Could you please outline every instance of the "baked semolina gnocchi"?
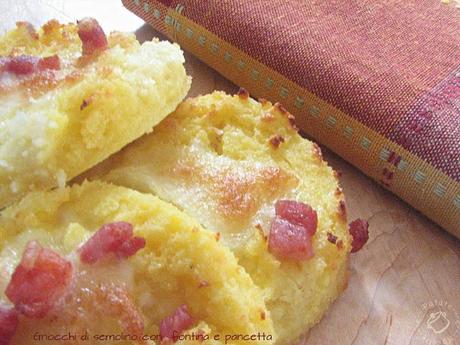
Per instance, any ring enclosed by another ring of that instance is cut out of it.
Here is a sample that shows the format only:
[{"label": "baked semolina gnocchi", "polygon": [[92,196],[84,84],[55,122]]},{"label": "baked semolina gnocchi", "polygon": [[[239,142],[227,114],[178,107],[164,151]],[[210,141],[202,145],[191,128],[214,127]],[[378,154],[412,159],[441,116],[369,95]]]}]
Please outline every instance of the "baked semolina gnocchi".
[{"label": "baked semolina gnocchi", "polygon": [[145,133],[173,111],[189,90],[190,80],[185,71],[183,53],[177,45],[155,39],[140,45],[133,34],[114,32],[107,37],[94,19],[86,18],[76,24],[61,24],[53,19],[37,31],[29,23],[19,22],[16,28],[0,38],[0,208],[20,199],[29,191],[49,189],[58,186],[64,186],[67,181],[86,170]]},{"label": "baked semolina gnocchi", "polygon": [[[207,336],[210,343],[241,343],[245,341],[225,339],[225,335],[266,335],[250,342],[270,344],[275,336],[270,315],[261,292],[228,248],[222,245],[214,233],[203,229],[195,220],[157,197],[101,182],[87,182],[82,185],[46,192],[32,192],[18,204],[3,211],[0,220],[0,292],[0,320],[13,315],[17,320],[10,344],[19,345],[32,343],[53,344],[54,340],[32,342],[37,333],[42,335],[67,334],[90,335],[88,340],[75,339],[74,344],[96,344],[106,336],[124,334],[127,340],[116,342],[122,344],[148,344],[161,342],[158,335],[187,343],[200,343],[204,340],[191,335]],[[147,341],[137,341],[136,335],[149,337]],[[171,330],[181,331],[182,338]],[[4,325],[0,322],[0,335]]]},{"label": "baked semolina gnocchi", "polygon": [[232,96],[219,92],[186,100],[151,132],[83,175],[83,177],[103,180],[155,195],[175,205],[199,221],[205,228],[218,234],[263,292],[280,343],[291,343],[318,322],[330,305],[346,287],[348,259],[352,243],[348,229],[344,196],[335,173],[322,158],[320,147],[298,135],[294,119],[282,106],[263,100],[257,103],[242,89],[239,94]]}]

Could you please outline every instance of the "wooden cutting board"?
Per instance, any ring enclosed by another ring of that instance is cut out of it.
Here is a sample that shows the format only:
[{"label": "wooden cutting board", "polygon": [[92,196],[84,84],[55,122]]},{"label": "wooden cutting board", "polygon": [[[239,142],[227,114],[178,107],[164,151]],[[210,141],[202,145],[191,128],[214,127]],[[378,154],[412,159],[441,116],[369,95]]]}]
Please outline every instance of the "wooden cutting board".
[{"label": "wooden cutting board", "polygon": [[[335,169],[342,172],[341,180],[347,199],[349,220],[360,217],[368,220],[370,225],[370,241],[364,249],[351,257],[349,284],[348,288],[323,319],[304,339],[304,343],[314,345],[460,345],[460,241],[451,236],[416,211],[369,179],[356,169],[332,153],[324,149],[324,156]],[[149,26],[142,26],[142,21],[123,8],[118,0],[0,0],[0,34],[19,20],[27,20],[38,26],[53,17],[63,21],[73,21],[84,16],[95,16],[107,31],[116,30],[137,30],[139,40],[149,39],[156,34]],[[233,93],[238,88],[189,54],[186,55],[188,73],[193,76],[193,85],[189,95],[205,94],[217,89]]]}]

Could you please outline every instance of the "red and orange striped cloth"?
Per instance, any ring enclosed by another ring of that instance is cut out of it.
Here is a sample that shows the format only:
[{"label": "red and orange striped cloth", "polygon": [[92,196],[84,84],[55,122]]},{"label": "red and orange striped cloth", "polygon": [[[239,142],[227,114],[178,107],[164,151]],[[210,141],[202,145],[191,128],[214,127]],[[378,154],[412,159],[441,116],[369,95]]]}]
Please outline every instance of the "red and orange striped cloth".
[{"label": "red and orange striped cloth", "polygon": [[195,1],[191,0],[122,0],[125,6],[235,83],[248,89],[252,95],[280,102],[296,116],[299,127],[311,137],[334,151],[455,235],[460,238],[460,12],[455,3],[446,4],[439,0],[340,1],[226,0]]}]

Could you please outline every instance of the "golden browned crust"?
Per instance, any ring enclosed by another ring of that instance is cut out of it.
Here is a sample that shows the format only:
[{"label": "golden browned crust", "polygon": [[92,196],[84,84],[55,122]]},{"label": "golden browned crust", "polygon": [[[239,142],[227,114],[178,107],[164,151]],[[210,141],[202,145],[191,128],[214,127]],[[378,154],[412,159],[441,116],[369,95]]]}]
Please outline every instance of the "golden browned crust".
[{"label": "golden browned crust", "polygon": [[277,102],[277,103],[274,104],[274,106],[277,111],[288,119],[291,129],[297,132],[299,130],[296,124],[296,120],[294,115],[288,112],[281,104]]},{"label": "golden browned crust", "polygon": [[245,100],[249,99],[249,92],[245,89],[244,88],[240,88],[237,93],[237,95],[241,98],[239,99]]},{"label": "golden browned crust", "polygon": [[266,99],[264,98],[260,98],[259,97],[258,102],[262,104],[262,106],[264,106],[268,104],[270,102]]},{"label": "golden browned crust", "polygon": [[339,201],[338,212],[339,218],[345,221],[346,221],[347,218],[346,207],[345,201],[343,199]]},{"label": "golden browned crust", "polygon": [[52,19],[50,20],[42,26],[43,31],[45,35],[49,35],[54,32],[58,31],[62,26],[56,19]]},{"label": "golden browned crust", "polygon": [[322,163],[324,162],[322,151],[318,144],[314,143],[313,144],[313,153],[314,157],[316,157],[319,162]]},{"label": "golden browned crust", "polygon": [[266,167],[242,173],[233,170],[229,167],[222,169],[218,172],[214,171],[208,167],[197,164],[193,157],[189,157],[186,159],[178,161],[172,169],[172,173],[186,180],[189,184],[193,181],[198,182],[203,185],[203,188],[207,189],[210,195],[215,195],[217,199],[217,205],[219,214],[229,219],[249,218],[257,211],[263,201],[282,193],[287,188],[295,186],[298,182],[294,176],[277,167]]},{"label": "golden browned crust", "polygon": [[269,167],[255,172],[251,174],[248,173],[242,176],[229,173],[222,176],[209,176],[211,182],[214,187],[214,193],[219,196],[219,209],[221,214],[229,218],[248,217],[254,214],[265,197],[272,197],[289,186],[292,182],[295,179],[279,168]]},{"label": "golden browned crust", "polygon": [[260,314],[260,316],[261,320],[265,320],[266,319],[266,315],[265,311],[261,311]]},{"label": "golden browned crust", "polygon": [[268,240],[268,236],[266,235],[264,230],[261,224],[259,223],[258,222],[255,226],[256,229],[261,238],[266,242]]},{"label": "golden browned crust", "polygon": [[24,28],[29,34],[31,39],[32,38],[34,40],[38,40],[39,38],[39,36],[33,25],[29,22],[25,21],[19,21],[15,23],[18,29]]},{"label": "golden browned crust", "polygon": [[269,142],[274,149],[277,149],[280,145],[282,143],[285,141],[283,136],[279,135],[273,135],[269,140]]}]

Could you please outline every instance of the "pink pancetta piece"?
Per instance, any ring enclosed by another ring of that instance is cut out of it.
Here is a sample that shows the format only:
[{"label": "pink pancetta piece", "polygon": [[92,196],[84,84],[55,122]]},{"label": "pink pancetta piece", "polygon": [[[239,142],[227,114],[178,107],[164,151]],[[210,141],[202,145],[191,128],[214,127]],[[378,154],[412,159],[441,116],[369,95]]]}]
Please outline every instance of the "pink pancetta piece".
[{"label": "pink pancetta piece", "polygon": [[133,237],[133,227],[130,223],[124,222],[112,222],[104,225],[84,244],[79,248],[80,259],[83,263],[92,264],[111,254],[112,254],[121,259],[129,257],[133,255],[145,246],[145,239],[141,237]]},{"label": "pink pancetta piece", "polygon": [[36,241],[30,241],[27,245],[23,254],[21,262],[16,268],[6,289],[5,294],[14,305],[16,310],[20,313],[32,318],[40,318],[45,317],[59,299],[64,296],[70,284],[72,275],[72,266],[70,262],[52,250],[43,247]]}]

